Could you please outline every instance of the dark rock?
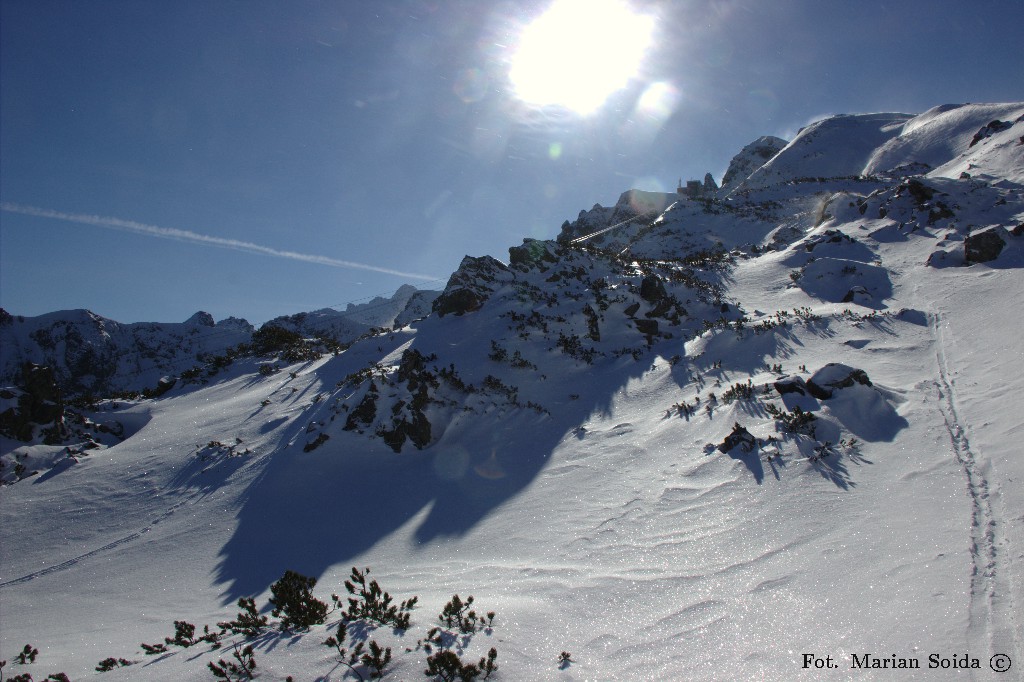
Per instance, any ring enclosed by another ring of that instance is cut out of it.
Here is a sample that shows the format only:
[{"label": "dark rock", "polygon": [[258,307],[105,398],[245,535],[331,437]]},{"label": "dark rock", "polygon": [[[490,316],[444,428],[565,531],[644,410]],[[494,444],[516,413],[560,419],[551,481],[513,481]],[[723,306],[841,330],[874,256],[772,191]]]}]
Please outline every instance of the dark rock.
[{"label": "dark rock", "polygon": [[639,310],[640,306],[640,302],[635,302],[629,306],[624,310],[624,314],[629,317],[633,317]]},{"label": "dark rock", "polygon": [[1020,236],[1024,235],[1024,221],[1010,230],[1010,234],[1014,236]]},{"label": "dark rock", "polygon": [[1011,122],[1004,122],[996,119],[979,129],[973,138],[969,146],[972,147],[979,142],[989,137],[994,134],[1010,128],[1014,124]]},{"label": "dark rock", "polygon": [[458,268],[451,276],[444,291],[433,301],[432,310],[442,316],[450,313],[459,315],[478,310],[494,292],[507,281],[511,281],[514,277],[507,266],[490,256],[475,258],[466,255]]},{"label": "dark rock", "polygon": [[524,271],[535,267],[543,271],[547,270],[544,263],[558,263],[558,257],[554,252],[557,246],[554,242],[547,242],[529,238],[525,238],[523,244],[517,247],[509,247],[509,261],[512,266],[520,266]]},{"label": "dark rock", "polygon": [[480,309],[486,300],[474,291],[462,288],[445,291],[433,302],[432,310],[442,317],[448,314],[460,315]]},{"label": "dark rock", "polygon": [[164,395],[176,385],[177,379],[173,377],[162,377],[158,382],[157,386],[152,392],[153,397],[158,397]]},{"label": "dark rock", "polygon": [[667,297],[667,291],[661,279],[654,275],[648,275],[642,279],[640,289],[640,296],[646,301],[652,303],[656,303]]},{"label": "dark rock", "polygon": [[870,294],[865,287],[858,285],[853,287],[852,287],[842,299],[841,302],[847,303],[850,302],[855,302],[857,296],[871,298]]},{"label": "dark rock", "polygon": [[650,319],[635,319],[634,323],[639,331],[645,335],[650,336],[658,335],[659,329],[658,321]]},{"label": "dark rock", "polygon": [[369,389],[355,409],[353,409],[346,419],[346,423],[343,429],[349,431],[358,429],[362,426],[367,426],[372,423],[376,415],[376,402],[378,395],[378,391],[375,385],[371,382]]},{"label": "dark rock", "polygon": [[215,320],[210,313],[203,311],[199,311],[186,320],[185,324],[208,327],[212,327],[216,326]]},{"label": "dark rock", "polygon": [[775,382],[774,387],[780,395],[792,393],[797,393],[801,395],[806,395],[807,386],[803,378],[797,375],[791,375]]},{"label": "dark rock", "polygon": [[1004,228],[996,226],[973,232],[964,239],[964,255],[967,263],[978,263],[991,261],[997,258],[1006,244],[1008,233]]},{"label": "dark rock", "polygon": [[810,395],[820,400],[825,400],[831,398],[835,390],[852,386],[856,383],[868,386],[872,386],[870,379],[864,370],[851,367],[841,363],[829,363],[814,373],[806,382],[806,387]]},{"label": "dark rock", "polygon": [[737,422],[734,425],[732,432],[718,446],[719,451],[726,453],[738,446],[742,446],[745,451],[749,451],[757,446],[757,440],[751,433]]}]

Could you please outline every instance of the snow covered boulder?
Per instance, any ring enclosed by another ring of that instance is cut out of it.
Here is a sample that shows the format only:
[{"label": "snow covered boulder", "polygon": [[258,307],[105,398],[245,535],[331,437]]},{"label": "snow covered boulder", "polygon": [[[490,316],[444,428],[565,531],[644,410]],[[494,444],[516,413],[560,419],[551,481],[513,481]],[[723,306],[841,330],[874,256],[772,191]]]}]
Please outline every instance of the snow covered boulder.
[{"label": "snow covered boulder", "polygon": [[829,363],[814,373],[806,382],[806,388],[811,395],[820,400],[826,400],[833,397],[833,393],[837,389],[849,387],[858,384],[871,387],[872,383],[864,370],[851,367],[841,363]]},{"label": "snow covered boulder", "polygon": [[[889,298],[892,294],[892,284],[887,270],[879,266],[847,259],[835,258],[817,258],[803,267],[797,285],[809,295],[825,301],[836,302],[849,302],[853,300],[869,307],[881,308],[881,300]],[[852,290],[856,298],[847,299]]]},{"label": "snow covered boulder", "polygon": [[779,380],[774,383],[774,387],[780,395],[784,395],[792,393],[803,395],[807,395],[807,387],[803,378],[798,375],[790,375]]},{"label": "snow covered boulder", "polygon": [[973,232],[964,239],[964,251],[965,259],[968,264],[975,263],[988,262],[996,259],[1008,242],[1009,233],[1000,226],[994,226]]}]

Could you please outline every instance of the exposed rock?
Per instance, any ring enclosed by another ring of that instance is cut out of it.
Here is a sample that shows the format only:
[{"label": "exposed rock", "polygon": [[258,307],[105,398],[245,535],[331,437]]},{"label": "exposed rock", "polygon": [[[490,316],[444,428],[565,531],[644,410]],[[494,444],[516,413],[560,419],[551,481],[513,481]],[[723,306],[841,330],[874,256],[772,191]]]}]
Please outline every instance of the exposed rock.
[{"label": "exposed rock", "polygon": [[806,395],[807,387],[803,378],[797,375],[790,375],[779,380],[774,383],[774,387],[780,395],[785,395],[791,393],[796,393],[802,395]]},{"label": "exposed rock", "polygon": [[366,393],[356,408],[351,411],[347,418],[343,429],[347,431],[356,430],[371,424],[376,416],[376,402],[378,395],[378,390],[375,384],[371,381],[370,385]]},{"label": "exposed rock", "polygon": [[513,275],[504,264],[490,256],[484,256],[477,258],[466,256],[460,264],[459,268],[452,274],[445,289],[433,302],[432,309],[440,316],[451,314],[460,315],[477,310],[483,305],[493,292],[505,282],[513,280]]},{"label": "exposed rock", "polygon": [[560,260],[557,255],[557,246],[556,242],[543,241],[529,238],[525,238],[522,245],[517,247],[509,247],[509,261],[511,266],[519,266],[524,270],[536,268],[543,272],[547,270],[545,263],[556,263]]},{"label": "exposed rock", "polygon": [[969,146],[972,147],[979,142],[989,137],[994,134],[1008,129],[1013,126],[1012,122],[1006,122],[996,119],[979,129],[973,138]]},{"label": "exposed rock", "polygon": [[658,321],[650,319],[637,319],[633,321],[638,330],[645,335],[650,336],[658,335],[659,329]]},{"label": "exposed rock", "polygon": [[841,301],[842,303],[856,302],[858,297],[865,298],[869,300],[872,298],[870,293],[864,286],[856,285],[849,290],[844,296]]},{"label": "exposed rock", "polygon": [[742,446],[745,451],[749,451],[754,448],[757,444],[756,438],[744,427],[738,423],[735,423],[732,431],[723,441],[718,447],[719,451],[726,453],[738,446]]},{"label": "exposed rock", "polygon": [[186,320],[185,324],[190,325],[209,327],[213,327],[216,326],[216,322],[210,313],[203,311],[199,311]]},{"label": "exposed rock", "polygon": [[788,144],[786,140],[771,136],[764,136],[747,145],[732,159],[726,172],[722,179],[721,188],[725,188],[741,182],[772,158]]},{"label": "exposed rock", "polygon": [[967,263],[979,263],[991,261],[997,258],[1007,243],[1008,232],[1000,226],[994,226],[971,233],[964,239],[964,255]]},{"label": "exposed rock", "polygon": [[635,302],[625,308],[624,313],[627,317],[634,317],[639,310],[640,306],[640,302]]},{"label": "exposed rock", "polygon": [[667,291],[661,279],[654,275],[648,275],[643,278],[640,288],[640,296],[646,301],[650,303],[656,303],[667,297]]},{"label": "exposed rock", "polygon": [[829,363],[814,373],[806,382],[806,388],[811,395],[820,400],[826,400],[832,397],[835,390],[852,386],[856,383],[867,386],[873,385],[864,370],[851,367],[841,363]]},{"label": "exposed rock", "polygon": [[458,288],[444,292],[435,300],[432,310],[442,317],[448,314],[460,315],[480,309],[486,299],[470,289]]}]

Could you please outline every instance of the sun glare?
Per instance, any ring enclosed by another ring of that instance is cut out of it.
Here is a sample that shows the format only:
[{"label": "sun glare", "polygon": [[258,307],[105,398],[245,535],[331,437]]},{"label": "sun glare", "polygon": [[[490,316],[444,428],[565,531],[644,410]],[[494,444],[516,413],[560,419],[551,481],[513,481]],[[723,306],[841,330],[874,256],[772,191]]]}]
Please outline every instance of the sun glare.
[{"label": "sun glare", "polygon": [[651,41],[654,22],[652,17],[636,13],[622,0],[557,0],[545,13],[524,29],[510,69],[510,78],[518,97],[525,102],[539,106],[561,106],[582,114],[591,113],[600,107],[611,94],[624,86],[636,75],[643,57]]}]

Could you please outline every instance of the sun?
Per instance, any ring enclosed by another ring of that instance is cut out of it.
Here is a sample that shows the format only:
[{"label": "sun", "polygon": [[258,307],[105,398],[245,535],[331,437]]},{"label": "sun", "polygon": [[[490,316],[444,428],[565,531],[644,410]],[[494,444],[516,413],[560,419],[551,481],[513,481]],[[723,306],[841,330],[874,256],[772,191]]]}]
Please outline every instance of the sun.
[{"label": "sun", "polygon": [[596,111],[611,94],[625,86],[637,73],[643,58],[651,42],[654,24],[653,17],[635,13],[624,0],[557,0],[547,11],[523,30],[509,73],[516,95],[524,102],[538,106],[560,106],[584,115]]}]

